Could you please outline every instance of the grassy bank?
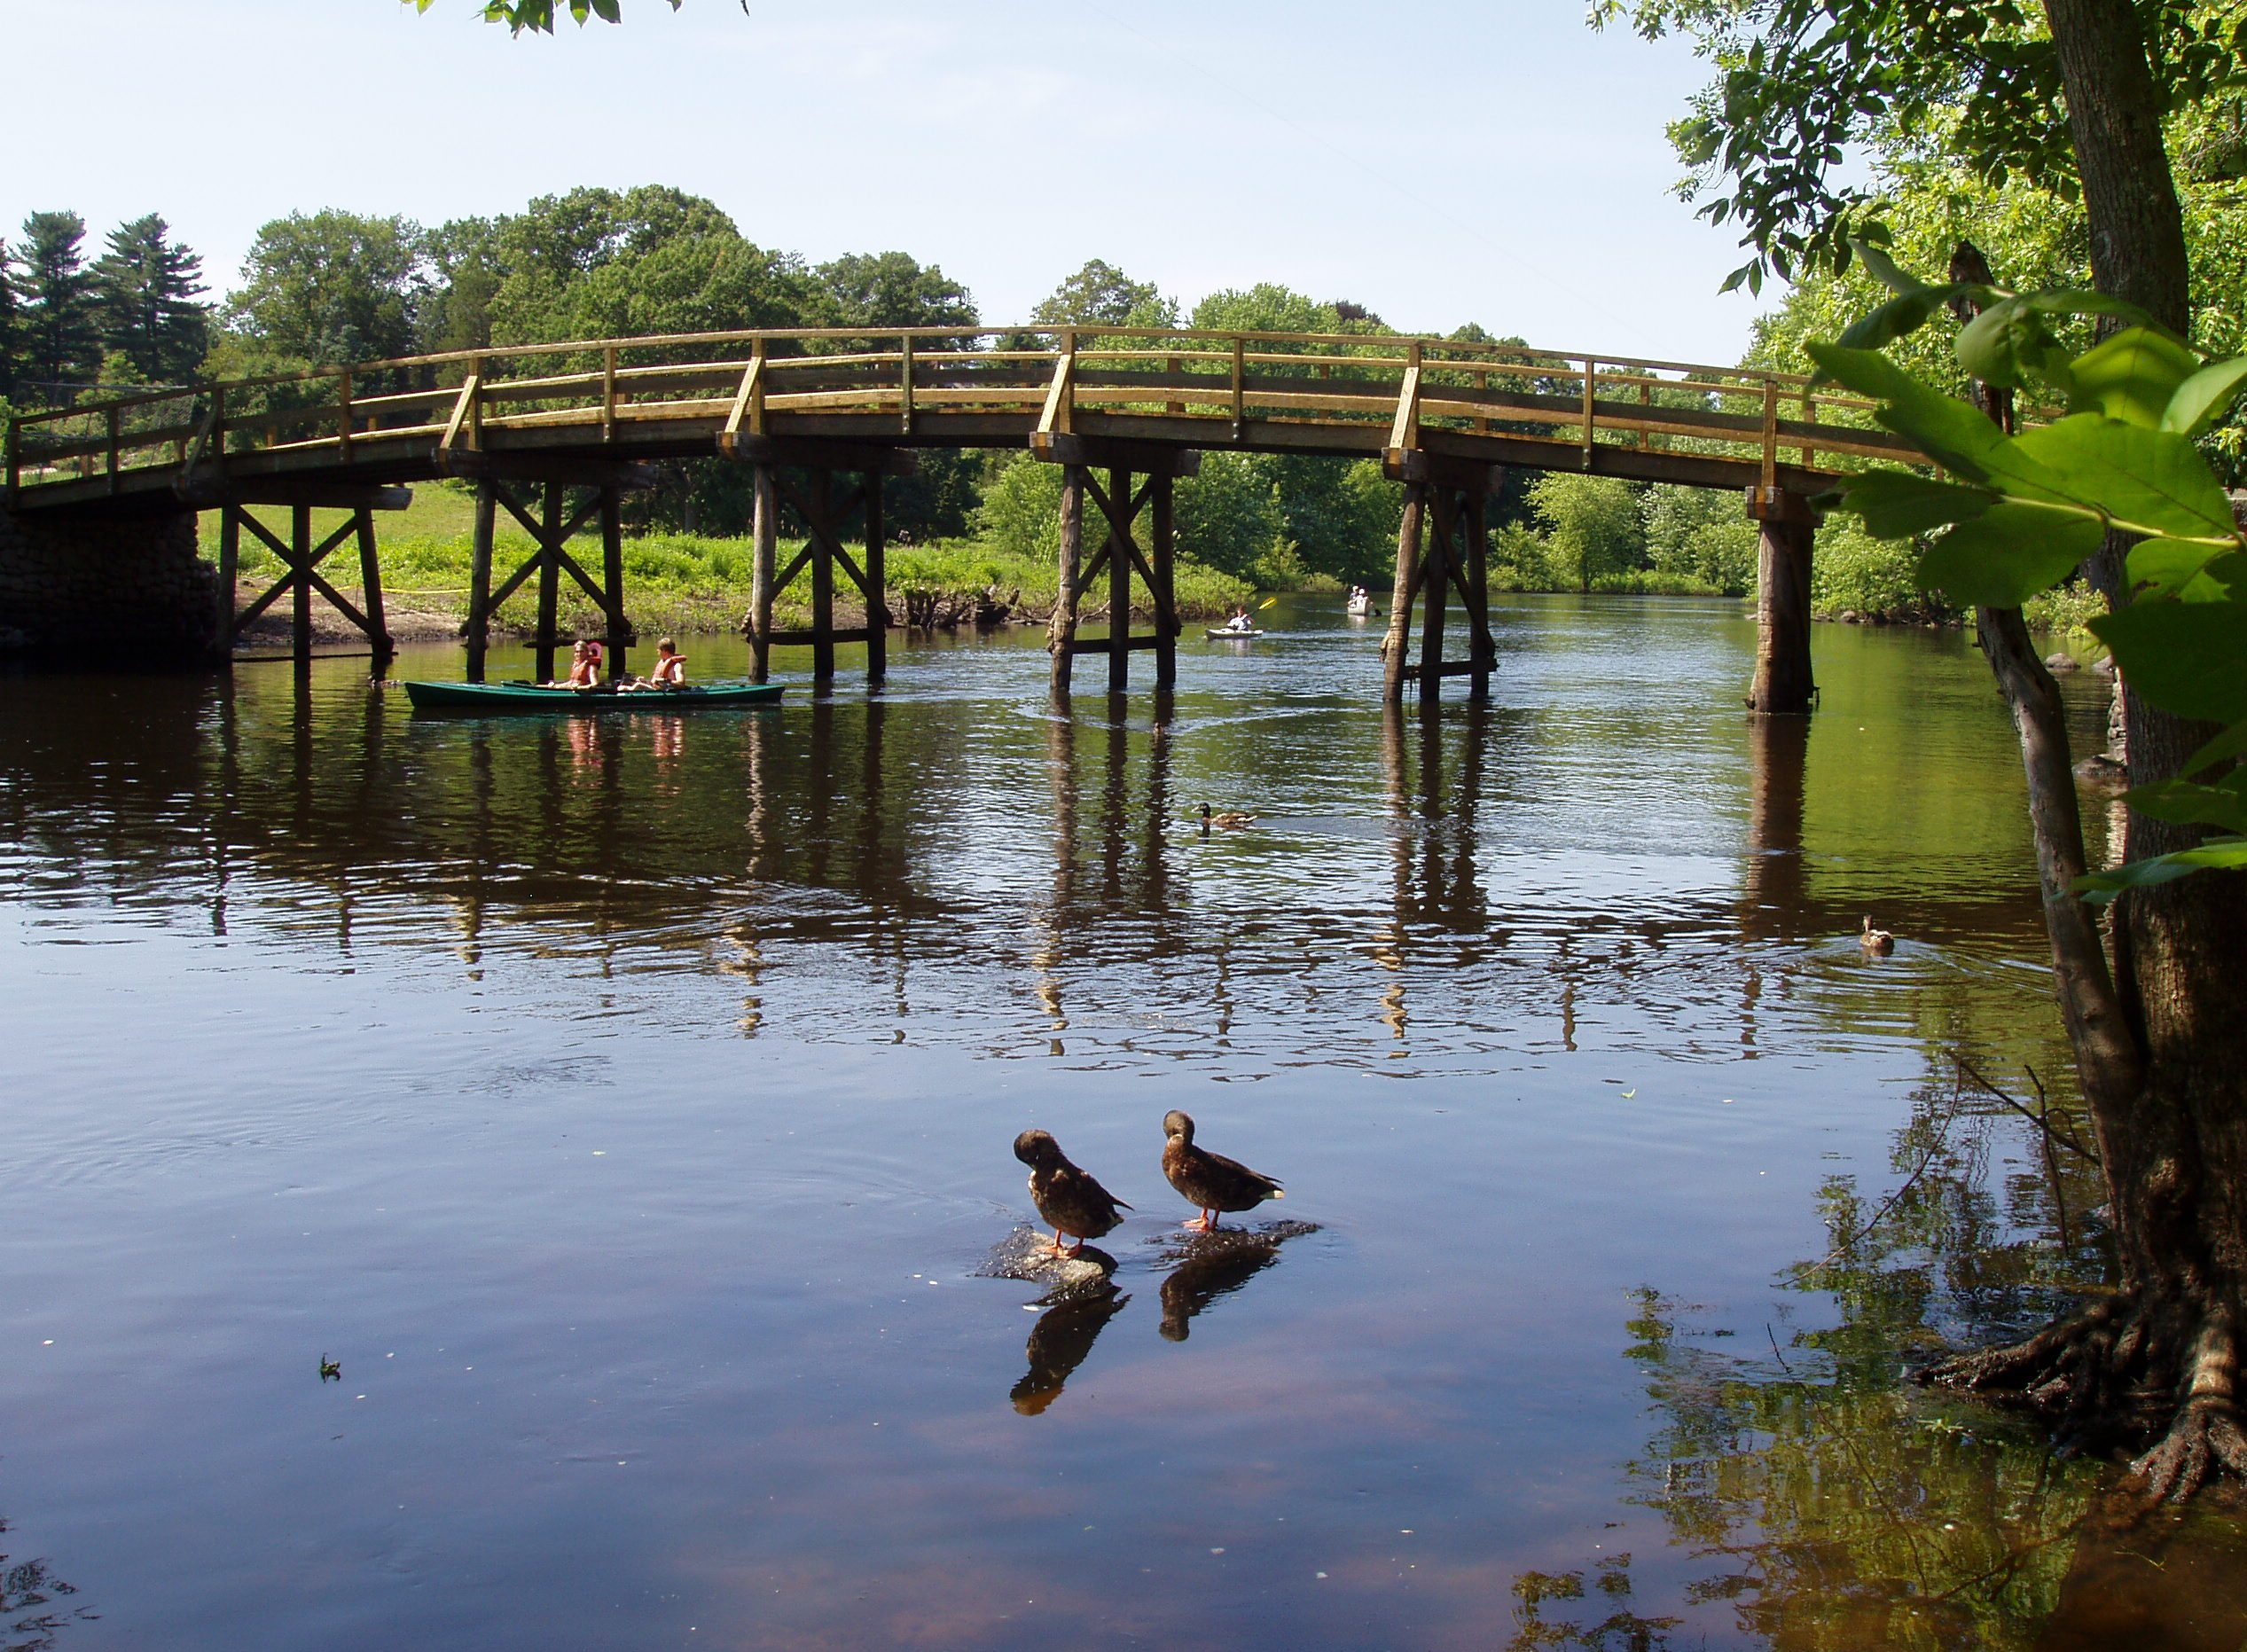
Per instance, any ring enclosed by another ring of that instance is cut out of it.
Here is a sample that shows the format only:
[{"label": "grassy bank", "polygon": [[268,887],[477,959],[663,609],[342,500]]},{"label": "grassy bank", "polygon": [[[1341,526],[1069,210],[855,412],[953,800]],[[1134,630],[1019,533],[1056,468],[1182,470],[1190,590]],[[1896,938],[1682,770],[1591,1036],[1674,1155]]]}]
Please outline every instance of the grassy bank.
[{"label": "grassy bank", "polygon": [[[749,606],[753,554],[750,541],[680,535],[628,537],[623,547],[628,610],[640,632],[736,630]],[[975,613],[1038,622],[1049,617],[1058,591],[1053,564],[971,541],[888,546],[886,576],[890,613],[901,623],[913,607],[959,619]],[[395,615],[437,616],[454,623],[466,616],[472,558],[473,501],[444,489],[420,489],[410,511],[378,521],[386,603]],[[1254,594],[1247,582],[1182,560],[1176,568],[1177,599],[1183,618],[1219,617]],[[253,589],[279,575],[281,564],[263,544],[246,535],[239,566],[246,586]],[[599,630],[599,612],[566,575],[561,586],[562,627],[574,632]],[[535,547],[528,536],[505,519],[496,541],[497,578],[505,578]],[[527,586],[511,597],[496,615],[500,630],[527,633],[535,622],[535,593]],[[776,624],[792,628],[809,624],[809,577],[802,576],[775,605]],[[356,560],[348,544],[323,568],[348,596],[356,593]],[[838,621],[851,625],[864,619],[855,589],[838,573]],[[598,572],[600,552],[599,536],[578,536],[572,553],[589,572]],[[207,513],[202,525],[204,554],[216,559],[217,518]],[[343,522],[342,513],[315,512],[316,540]],[[1104,616],[1105,578],[1084,603],[1086,617]],[[783,540],[783,564],[795,548]]]}]

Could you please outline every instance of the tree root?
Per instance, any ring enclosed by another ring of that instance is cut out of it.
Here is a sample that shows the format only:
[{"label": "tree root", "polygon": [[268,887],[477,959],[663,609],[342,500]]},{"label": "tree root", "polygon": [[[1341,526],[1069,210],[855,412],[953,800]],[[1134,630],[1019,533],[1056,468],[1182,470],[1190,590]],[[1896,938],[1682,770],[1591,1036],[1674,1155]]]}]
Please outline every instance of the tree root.
[{"label": "tree root", "polygon": [[2147,1507],[2186,1499],[2222,1474],[2247,1480],[2247,1424],[2239,1402],[2235,1328],[2231,1311],[2199,1295],[2162,1296],[2140,1292],[2112,1296],[2014,1345],[1946,1358],[1914,1374],[1919,1382],[1965,1390],[2033,1410],[2052,1421],[2056,1445],[2066,1452],[2143,1448],[2133,1460],[2122,1490]]}]

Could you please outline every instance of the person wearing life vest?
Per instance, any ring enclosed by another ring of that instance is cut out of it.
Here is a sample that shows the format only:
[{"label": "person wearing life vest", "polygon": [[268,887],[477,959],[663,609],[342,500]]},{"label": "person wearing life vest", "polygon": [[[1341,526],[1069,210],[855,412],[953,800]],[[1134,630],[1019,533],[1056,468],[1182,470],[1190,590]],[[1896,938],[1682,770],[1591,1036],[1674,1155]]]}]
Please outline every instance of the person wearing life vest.
[{"label": "person wearing life vest", "polygon": [[581,640],[574,645],[571,668],[568,677],[560,681],[547,684],[544,686],[588,690],[597,687],[599,682],[599,663],[600,655],[598,645],[586,640]]},{"label": "person wearing life vest", "polygon": [[677,690],[685,686],[685,658],[677,652],[672,638],[660,638],[657,644],[658,659],[648,678],[649,682],[660,688]]}]

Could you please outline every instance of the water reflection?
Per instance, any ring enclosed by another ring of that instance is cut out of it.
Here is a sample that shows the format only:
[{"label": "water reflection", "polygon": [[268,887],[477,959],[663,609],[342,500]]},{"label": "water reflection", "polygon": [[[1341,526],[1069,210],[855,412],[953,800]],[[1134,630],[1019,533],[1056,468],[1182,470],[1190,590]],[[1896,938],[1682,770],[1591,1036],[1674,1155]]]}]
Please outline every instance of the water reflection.
[{"label": "water reflection", "polygon": [[[1033,1326],[1025,1349],[1028,1370],[1009,1392],[1015,1411],[1024,1415],[1040,1415],[1058,1398],[1069,1377],[1083,1364],[1104,1327],[1131,1298],[1109,1281],[1092,1293],[1066,1299],[1046,1309]],[[1113,1271],[1115,1259],[1088,1247],[1084,1254]]]},{"label": "water reflection", "polygon": [[[99,1615],[73,1600],[79,1591],[56,1575],[50,1562],[43,1559],[15,1560],[0,1551],[0,1652],[51,1652],[59,1645],[59,1633],[72,1624],[98,1621]],[[0,1517],[0,1540],[5,1540],[10,1523]]]},{"label": "water reflection", "polygon": [[1219,1299],[1239,1290],[1250,1278],[1278,1261],[1282,1235],[1230,1229],[1195,1236],[1180,1247],[1164,1253],[1164,1260],[1178,1260],[1161,1285],[1161,1335],[1174,1343],[1188,1339],[1190,1321]]}]

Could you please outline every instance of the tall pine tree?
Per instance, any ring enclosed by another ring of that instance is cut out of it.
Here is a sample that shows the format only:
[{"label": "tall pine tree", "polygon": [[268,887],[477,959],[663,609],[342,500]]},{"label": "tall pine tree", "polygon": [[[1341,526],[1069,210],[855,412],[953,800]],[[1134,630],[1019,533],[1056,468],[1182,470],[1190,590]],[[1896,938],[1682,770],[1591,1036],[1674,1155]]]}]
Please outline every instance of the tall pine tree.
[{"label": "tall pine tree", "polygon": [[11,260],[6,242],[0,238],[0,400],[13,400],[17,357],[17,328],[13,287],[7,276]]},{"label": "tall pine tree", "polygon": [[203,292],[200,256],[170,240],[168,224],[159,215],[152,214],[121,225],[107,237],[107,251],[91,266],[91,293],[103,346],[129,358],[143,375],[155,382],[180,382],[192,377],[207,348],[207,309],[198,299]]},{"label": "tall pine tree", "polygon": [[67,403],[78,388],[95,382],[98,376],[101,341],[91,297],[92,281],[81,251],[85,224],[75,212],[35,212],[23,222],[24,239],[10,274],[19,304],[17,383],[26,400]]}]

